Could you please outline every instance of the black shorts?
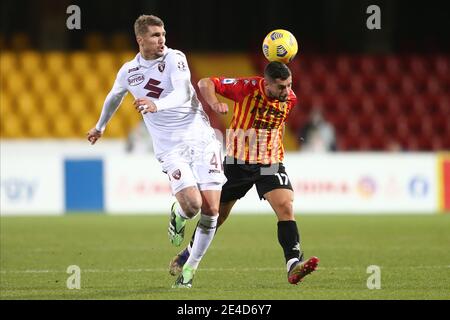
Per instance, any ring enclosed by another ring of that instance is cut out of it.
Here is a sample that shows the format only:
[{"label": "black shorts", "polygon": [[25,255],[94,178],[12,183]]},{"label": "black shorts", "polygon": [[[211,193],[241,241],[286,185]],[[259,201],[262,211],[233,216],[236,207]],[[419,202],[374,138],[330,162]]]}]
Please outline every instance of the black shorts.
[{"label": "black shorts", "polygon": [[270,165],[256,164],[246,164],[236,163],[237,160],[233,158],[226,158],[224,162],[224,171],[227,181],[222,188],[221,197],[220,201],[223,203],[242,198],[255,184],[260,199],[265,199],[264,194],[275,189],[286,189],[293,190],[291,183],[286,173],[284,165],[282,163],[278,163]]}]

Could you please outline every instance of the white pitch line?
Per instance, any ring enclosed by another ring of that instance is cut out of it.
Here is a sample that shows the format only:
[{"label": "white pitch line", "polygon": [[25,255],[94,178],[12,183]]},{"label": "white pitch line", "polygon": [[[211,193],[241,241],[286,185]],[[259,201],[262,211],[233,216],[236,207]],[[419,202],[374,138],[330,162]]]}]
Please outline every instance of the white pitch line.
[{"label": "white pitch line", "polygon": [[[166,268],[153,268],[131,269],[114,269],[110,270],[102,269],[82,269],[81,267],[81,272],[90,273],[121,273],[128,272],[132,273],[151,272],[165,272],[169,270]],[[251,272],[256,271],[260,272],[271,271],[279,271],[285,269],[278,267],[269,267],[267,268],[205,268],[200,270],[207,272]],[[45,270],[29,269],[27,270],[0,270],[0,274],[15,273],[23,274],[24,273],[66,273],[66,270]],[[381,269],[389,270],[390,269],[405,269],[403,268],[412,269],[450,269],[450,265],[443,266],[409,266],[387,267],[381,267]],[[320,267],[319,265],[318,270],[365,270],[365,267]]]}]

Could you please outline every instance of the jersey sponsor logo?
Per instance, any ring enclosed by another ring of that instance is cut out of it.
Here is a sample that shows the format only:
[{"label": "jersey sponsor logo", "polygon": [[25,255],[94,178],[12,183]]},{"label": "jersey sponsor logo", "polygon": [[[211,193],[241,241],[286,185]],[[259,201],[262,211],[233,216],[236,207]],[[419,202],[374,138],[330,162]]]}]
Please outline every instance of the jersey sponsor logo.
[{"label": "jersey sponsor logo", "polygon": [[165,62],[163,61],[162,63],[161,61],[158,65],[158,70],[162,73],[164,71],[165,67]]},{"label": "jersey sponsor logo", "polygon": [[145,86],[144,88],[150,91],[151,92],[147,93],[147,96],[160,99],[159,98],[161,94],[164,89],[157,87],[161,82],[157,80],[151,78]]},{"label": "jersey sponsor logo", "polygon": [[186,71],[187,69],[187,67],[185,63],[183,62],[185,61],[179,61],[177,64],[178,69],[181,71]]},{"label": "jersey sponsor logo", "polygon": [[210,169],[208,173],[210,174],[213,173],[221,173],[221,171],[217,169]]},{"label": "jersey sponsor logo", "polygon": [[221,81],[223,85],[224,84],[234,84],[236,83],[236,79],[232,78],[226,78]]},{"label": "jersey sponsor logo", "polygon": [[137,74],[130,76],[127,80],[129,85],[132,86],[136,86],[140,84],[145,80],[145,76],[142,74]]},{"label": "jersey sponsor logo", "polygon": [[128,72],[129,73],[136,71],[140,70],[139,69],[139,67],[136,67],[129,69]]},{"label": "jersey sponsor logo", "polygon": [[179,180],[181,177],[181,171],[178,169],[176,170],[172,173],[172,177],[177,180]]}]

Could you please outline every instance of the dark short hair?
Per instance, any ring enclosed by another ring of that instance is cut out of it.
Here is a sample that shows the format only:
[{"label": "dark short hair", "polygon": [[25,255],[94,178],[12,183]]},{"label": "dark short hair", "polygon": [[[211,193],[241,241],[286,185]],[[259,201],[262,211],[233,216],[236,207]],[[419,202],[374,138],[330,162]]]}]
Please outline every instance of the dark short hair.
[{"label": "dark short hair", "polygon": [[163,22],[159,17],[152,15],[140,15],[136,20],[134,26],[135,34],[136,36],[140,36],[146,34],[148,30],[148,26],[157,26],[164,27],[164,23]]},{"label": "dark short hair", "polygon": [[290,75],[291,77],[291,72],[289,68],[284,64],[280,62],[274,61],[266,65],[264,72],[264,75],[269,78],[273,80],[279,79],[284,80],[286,80]]}]

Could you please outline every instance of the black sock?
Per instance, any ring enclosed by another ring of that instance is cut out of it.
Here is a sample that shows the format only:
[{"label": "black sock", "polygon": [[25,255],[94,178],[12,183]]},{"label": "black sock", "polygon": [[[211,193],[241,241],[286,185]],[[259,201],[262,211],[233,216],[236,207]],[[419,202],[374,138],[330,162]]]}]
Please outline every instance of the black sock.
[{"label": "black sock", "polygon": [[291,258],[298,258],[301,262],[303,259],[303,255],[300,248],[300,237],[296,222],[297,221],[279,221],[277,225],[278,225],[278,238],[279,242],[283,249],[285,258],[287,263]]},{"label": "black sock", "polygon": [[199,222],[198,220],[197,224],[196,228],[195,228],[190,241],[189,246],[191,249],[192,249],[195,236],[196,232]]}]

